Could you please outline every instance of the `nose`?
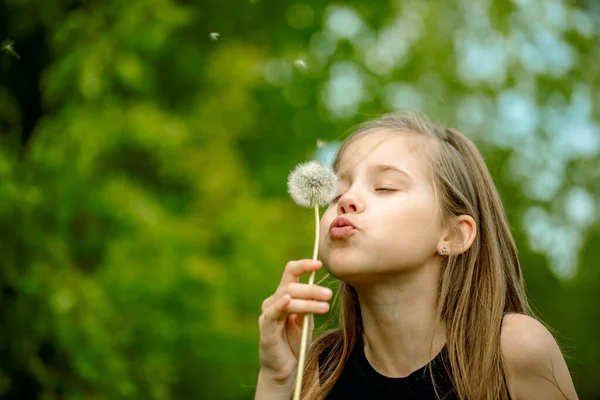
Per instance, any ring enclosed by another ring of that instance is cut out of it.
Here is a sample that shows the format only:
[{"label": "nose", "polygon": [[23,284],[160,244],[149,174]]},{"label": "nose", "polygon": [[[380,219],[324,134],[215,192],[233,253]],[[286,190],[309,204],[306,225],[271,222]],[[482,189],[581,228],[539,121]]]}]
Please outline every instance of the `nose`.
[{"label": "nose", "polygon": [[362,212],[363,208],[362,203],[358,200],[356,196],[349,191],[342,195],[338,201],[338,210],[337,208],[338,215],[342,214],[353,213],[357,213]]}]

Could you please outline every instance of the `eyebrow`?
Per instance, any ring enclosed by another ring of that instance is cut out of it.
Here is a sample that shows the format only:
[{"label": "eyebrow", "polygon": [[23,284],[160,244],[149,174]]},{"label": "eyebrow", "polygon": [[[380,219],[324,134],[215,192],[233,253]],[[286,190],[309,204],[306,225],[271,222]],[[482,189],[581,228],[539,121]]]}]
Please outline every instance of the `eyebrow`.
[{"label": "eyebrow", "polygon": [[[389,164],[382,164],[376,163],[378,164],[369,164],[366,169],[381,173],[383,172],[392,171],[403,175],[411,180],[414,179],[410,175],[401,169],[393,165]],[[347,171],[338,174],[339,180],[347,180],[349,175]]]}]

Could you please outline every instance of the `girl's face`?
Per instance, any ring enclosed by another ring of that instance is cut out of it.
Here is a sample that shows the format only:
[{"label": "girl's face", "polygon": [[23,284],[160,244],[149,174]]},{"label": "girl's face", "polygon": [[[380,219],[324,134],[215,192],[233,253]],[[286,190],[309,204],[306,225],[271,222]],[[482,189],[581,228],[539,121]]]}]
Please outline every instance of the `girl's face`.
[{"label": "girl's face", "polygon": [[[321,221],[320,259],[332,275],[349,283],[364,281],[419,267],[435,259],[438,245],[444,234],[442,228],[428,159],[425,155],[428,138],[411,132],[395,133],[383,131],[375,131],[360,138],[348,146],[341,157],[338,170],[340,197],[329,205]],[[330,230],[331,224],[340,226]],[[344,226],[349,223],[355,227]]]}]

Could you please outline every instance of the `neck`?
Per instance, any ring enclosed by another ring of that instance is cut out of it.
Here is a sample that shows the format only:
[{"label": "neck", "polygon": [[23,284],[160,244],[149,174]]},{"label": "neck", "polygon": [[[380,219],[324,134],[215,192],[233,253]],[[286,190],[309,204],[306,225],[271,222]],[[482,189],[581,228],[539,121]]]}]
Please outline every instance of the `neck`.
[{"label": "neck", "polygon": [[436,318],[439,281],[441,268],[438,262],[397,275],[392,278],[387,277],[380,282],[355,286],[359,300],[364,330],[365,353],[371,365],[381,374],[390,377],[404,377],[430,362],[445,344],[445,330]]}]

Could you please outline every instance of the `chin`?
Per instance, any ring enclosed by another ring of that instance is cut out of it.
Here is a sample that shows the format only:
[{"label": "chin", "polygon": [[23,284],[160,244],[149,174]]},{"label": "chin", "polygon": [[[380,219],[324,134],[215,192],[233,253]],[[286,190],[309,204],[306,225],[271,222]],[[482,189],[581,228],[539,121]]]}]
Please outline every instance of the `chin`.
[{"label": "chin", "polygon": [[336,248],[330,250],[323,256],[322,261],[325,268],[331,275],[338,279],[346,281],[345,277],[360,275],[366,273],[368,263],[361,260],[356,253],[351,251],[347,248]]}]

